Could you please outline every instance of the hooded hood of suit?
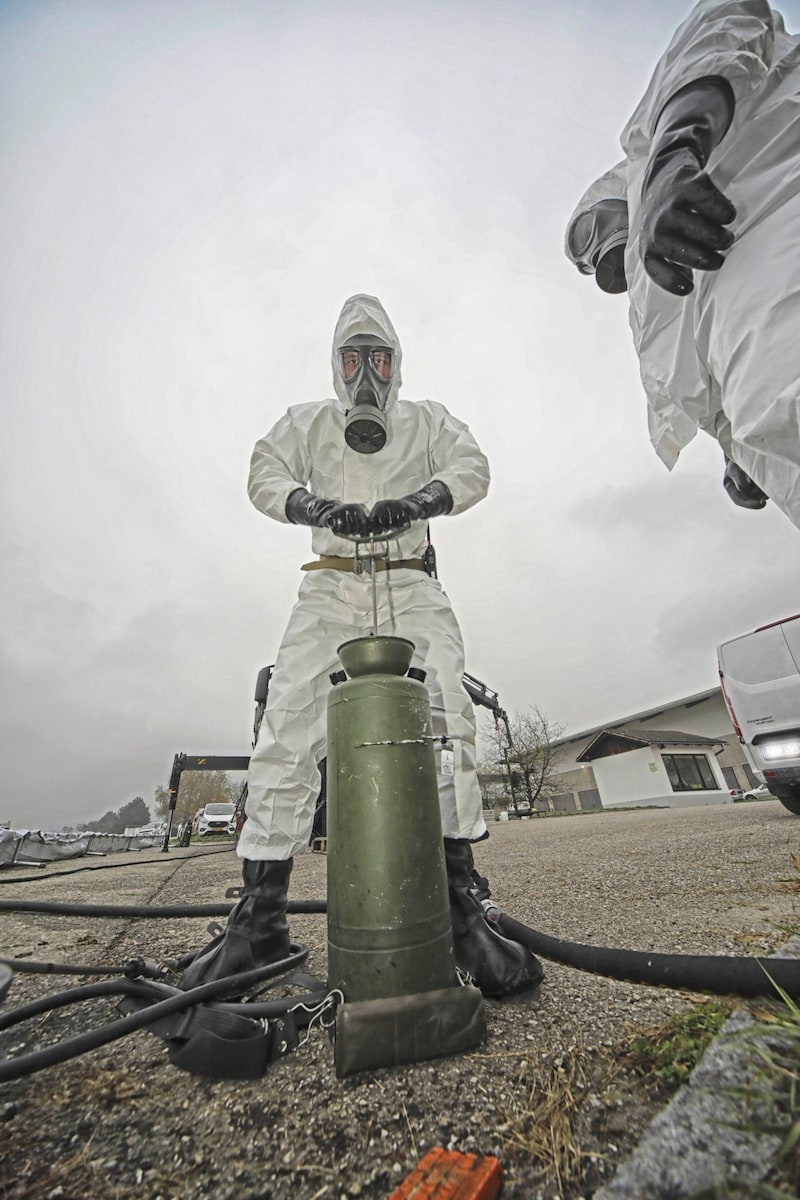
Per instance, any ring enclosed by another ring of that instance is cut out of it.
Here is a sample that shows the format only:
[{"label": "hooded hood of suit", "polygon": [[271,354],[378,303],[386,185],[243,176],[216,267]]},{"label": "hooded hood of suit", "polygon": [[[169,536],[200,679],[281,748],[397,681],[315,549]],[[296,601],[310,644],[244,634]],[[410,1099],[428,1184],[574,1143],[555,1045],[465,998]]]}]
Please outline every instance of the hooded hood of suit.
[{"label": "hooded hood of suit", "polygon": [[339,352],[352,338],[360,335],[373,336],[379,341],[386,344],[393,352],[393,370],[384,410],[388,411],[396,402],[402,381],[401,372],[402,353],[398,338],[390,319],[377,297],[364,294],[356,294],[345,301],[335,328],[332,350],[332,368],[335,393],[344,410],[351,409],[352,403],[341,372]]}]

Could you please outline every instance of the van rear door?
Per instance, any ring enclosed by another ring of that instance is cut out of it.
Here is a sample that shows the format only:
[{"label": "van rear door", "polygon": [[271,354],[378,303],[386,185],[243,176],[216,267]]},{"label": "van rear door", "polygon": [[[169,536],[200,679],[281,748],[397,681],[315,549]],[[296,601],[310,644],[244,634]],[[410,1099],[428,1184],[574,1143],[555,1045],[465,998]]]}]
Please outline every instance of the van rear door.
[{"label": "van rear door", "polygon": [[737,733],[747,749],[754,768],[763,775],[771,791],[793,812],[800,814],[800,614],[722,643],[718,648],[721,685]]}]

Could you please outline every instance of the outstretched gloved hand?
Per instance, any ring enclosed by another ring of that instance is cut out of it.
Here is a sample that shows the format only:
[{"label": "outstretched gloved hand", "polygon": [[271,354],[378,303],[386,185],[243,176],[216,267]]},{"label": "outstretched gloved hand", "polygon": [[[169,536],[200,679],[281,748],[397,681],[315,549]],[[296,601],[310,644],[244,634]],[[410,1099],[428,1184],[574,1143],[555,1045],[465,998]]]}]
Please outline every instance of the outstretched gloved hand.
[{"label": "outstretched gloved hand", "polygon": [[732,460],[725,456],[725,470],[723,478],[723,485],[726,493],[733,502],[738,506],[750,509],[762,509],[767,505],[768,497],[758,485]]},{"label": "outstretched gloved hand", "polygon": [[658,285],[672,294],[683,296],[693,291],[692,269],[717,270],[723,265],[725,253],[733,243],[733,234],[725,227],[735,219],[736,211],[732,203],[716,186],[704,169],[711,153],[727,132],[734,113],[734,100],[730,85],[720,77],[708,77],[694,82],[681,89],[668,101],[659,117],[643,182],[640,251],[645,270]]}]

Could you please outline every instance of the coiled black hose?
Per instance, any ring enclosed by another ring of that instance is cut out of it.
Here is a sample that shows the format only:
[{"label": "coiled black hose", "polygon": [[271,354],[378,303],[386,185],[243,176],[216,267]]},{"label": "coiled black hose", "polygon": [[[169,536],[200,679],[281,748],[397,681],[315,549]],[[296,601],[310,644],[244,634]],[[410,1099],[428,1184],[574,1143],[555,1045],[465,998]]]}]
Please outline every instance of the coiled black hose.
[{"label": "coiled black hose", "polygon": [[[105,981],[66,991],[12,1011],[0,1019],[0,1030],[47,1011],[99,996],[126,995],[152,1000],[156,994],[164,998],[151,1003],[148,1007],[94,1029],[31,1053],[0,1063],[0,1082],[7,1082],[68,1060],[153,1024],[172,1014],[212,1000],[232,990],[239,992],[277,976],[300,965],[308,956],[307,947],[292,943],[291,954],[281,961],[183,991],[165,986],[126,979]],[[286,1012],[293,1007],[321,1002],[325,994],[311,994],[260,1004],[225,1004],[219,1006],[226,1011],[254,1018],[272,1017]]]}]

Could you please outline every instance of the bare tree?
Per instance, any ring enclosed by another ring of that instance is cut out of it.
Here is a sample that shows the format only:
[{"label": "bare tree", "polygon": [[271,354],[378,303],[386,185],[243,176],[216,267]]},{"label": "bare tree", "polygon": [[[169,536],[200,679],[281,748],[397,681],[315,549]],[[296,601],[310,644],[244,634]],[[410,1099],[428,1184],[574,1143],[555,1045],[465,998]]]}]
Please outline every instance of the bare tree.
[{"label": "bare tree", "polygon": [[535,707],[526,712],[514,713],[502,722],[484,718],[483,730],[489,749],[485,764],[506,774],[509,781],[510,804],[518,810],[521,799],[527,800],[532,813],[538,799],[547,794],[557,752],[556,742],[564,731],[564,726],[552,720]]}]

